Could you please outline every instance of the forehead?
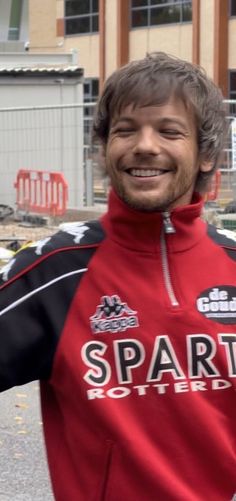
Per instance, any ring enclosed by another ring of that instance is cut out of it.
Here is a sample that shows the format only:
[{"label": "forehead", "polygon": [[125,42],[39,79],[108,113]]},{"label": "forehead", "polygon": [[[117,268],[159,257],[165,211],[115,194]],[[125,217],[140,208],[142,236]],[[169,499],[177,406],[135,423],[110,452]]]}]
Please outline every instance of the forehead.
[{"label": "forehead", "polygon": [[185,125],[190,128],[196,128],[195,117],[192,109],[186,105],[182,99],[174,96],[172,96],[165,102],[160,104],[140,105],[131,103],[123,107],[113,115],[112,125],[119,121],[130,121],[150,123],[162,121],[170,121]]}]

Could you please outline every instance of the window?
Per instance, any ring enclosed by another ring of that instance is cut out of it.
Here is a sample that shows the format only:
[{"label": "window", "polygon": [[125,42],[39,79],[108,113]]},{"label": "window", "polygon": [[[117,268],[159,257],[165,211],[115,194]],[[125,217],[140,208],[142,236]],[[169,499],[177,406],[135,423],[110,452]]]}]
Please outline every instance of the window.
[{"label": "window", "polygon": [[174,0],[170,1],[162,0],[131,0],[131,25],[133,28],[142,27],[147,27],[160,25],[172,23],[179,23],[188,22],[192,20],[192,1],[186,0]]},{"label": "window", "polygon": [[[90,79],[85,79],[84,84],[84,103],[96,102],[98,100],[99,92],[99,80],[96,78],[88,78]],[[94,111],[94,107],[90,107],[85,105],[84,110],[84,128],[85,140],[85,144],[88,144],[89,141],[91,141],[91,132],[93,121]]]},{"label": "window", "polygon": [[236,0],[229,0],[229,8],[230,16],[236,16]]},{"label": "window", "polygon": [[66,35],[85,34],[91,33],[98,32],[98,0],[65,0],[65,31]]},{"label": "window", "polygon": [[230,71],[229,78],[229,99],[236,100],[236,70],[232,70],[234,71]]},{"label": "window", "polygon": [[10,14],[10,18],[8,34],[8,40],[19,40],[20,36],[20,28],[22,9],[22,5],[23,1],[21,0],[12,0]]},{"label": "window", "polygon": [[96,78],[92,78],[88,79],[85,79],[84,84],[84,101],[87,102],[92,102],[97,101],[99,92],[99,80]]}]

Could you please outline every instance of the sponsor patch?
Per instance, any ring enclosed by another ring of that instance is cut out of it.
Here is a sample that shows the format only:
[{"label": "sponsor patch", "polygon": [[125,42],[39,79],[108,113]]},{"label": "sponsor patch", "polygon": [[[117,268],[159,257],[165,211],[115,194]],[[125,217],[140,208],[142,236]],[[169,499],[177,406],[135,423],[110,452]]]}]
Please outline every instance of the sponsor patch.
[{"label": "sponsor patch", "polygon": [[110,296],[101,296],[101,303],[97,306],[96,311],[94,315],[90,317],[90,322],[93,333],[96,334],[109,331],[114,333],[119,332],[125,331],[130,328],[138,327],[139,323],[136,311],[132,310],[126,303],[121,301],[120,297],[117,295]]},{"label": "sponsor patch", "polygon": [[207,318],[214,321],[224,324],[236,324],[236,287],[228,285],[222,285],[220,286],[207,289],[201,293],[197,299],[197,308],[199,312]]}]

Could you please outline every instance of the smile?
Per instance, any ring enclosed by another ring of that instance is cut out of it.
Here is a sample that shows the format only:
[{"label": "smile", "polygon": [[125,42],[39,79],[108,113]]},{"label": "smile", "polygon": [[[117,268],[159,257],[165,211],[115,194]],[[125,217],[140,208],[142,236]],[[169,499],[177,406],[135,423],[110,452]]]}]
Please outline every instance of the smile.
[{"label": "smile", "polygon": [[128,169],[126,172],[130,175],[134,177],[156,177],[164,174],[170,171],[165,170],[153,169],[139,169],[131,168],[133,169]]}]

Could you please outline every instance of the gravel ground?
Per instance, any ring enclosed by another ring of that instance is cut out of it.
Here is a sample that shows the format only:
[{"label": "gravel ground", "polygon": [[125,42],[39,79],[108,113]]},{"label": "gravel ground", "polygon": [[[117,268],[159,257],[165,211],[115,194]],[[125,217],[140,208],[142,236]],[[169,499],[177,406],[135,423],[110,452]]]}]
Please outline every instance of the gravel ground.
[{"label": "gravel ground", "polygon": [[60,224],[64,222],[83,221],[95,219],[99,218],[106,210],[107,206],[105,203],[92,207],[86,207],[80,210],[71,209],[67,211],[64,216],[55,220],[48,218],[48,224],[41,226],[28,226],[19,222],[10,219],[10,218],[0,221],[0,246],[6,246],[9,242],[2,240],[1,239],[10,238],[23,238],[25,242],[34,240],[33,241],[41,239],[51,235],[57,231]]},{"label": "gravel ground", "polygon": [[37,240],[45,237],[50,235],[54,233],[58,230],[58,226],[48,226],[37,227],[23,226],[18,223],[12,222],[7,223],[0,225],[0,245],[6,247],[6,242],[1,240],[1,238],[5,239],[6,238],[15,238],[17,241],[17,238],[22,238],[26,241]]}]

